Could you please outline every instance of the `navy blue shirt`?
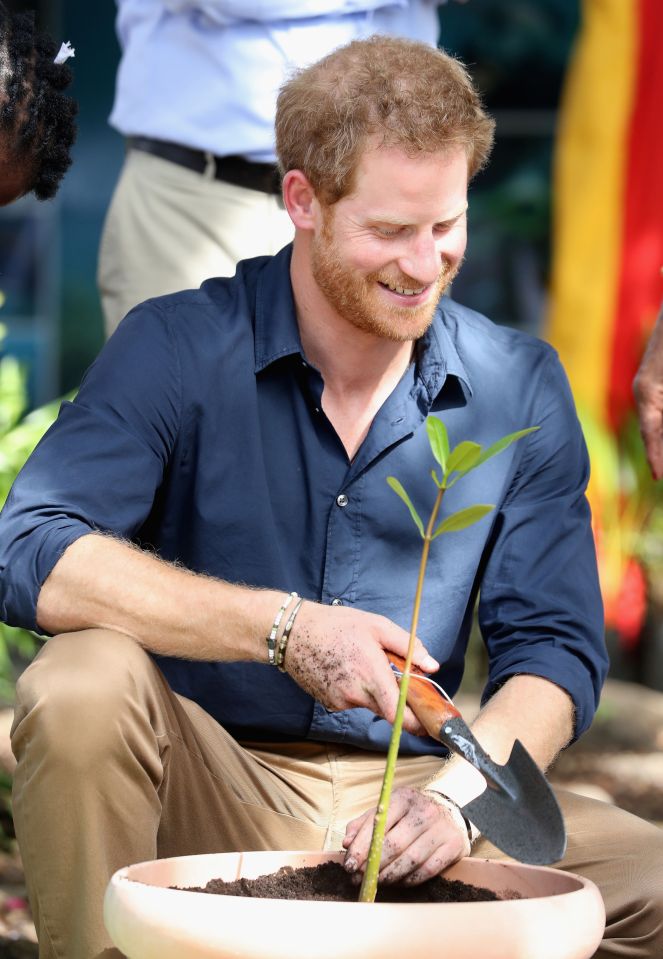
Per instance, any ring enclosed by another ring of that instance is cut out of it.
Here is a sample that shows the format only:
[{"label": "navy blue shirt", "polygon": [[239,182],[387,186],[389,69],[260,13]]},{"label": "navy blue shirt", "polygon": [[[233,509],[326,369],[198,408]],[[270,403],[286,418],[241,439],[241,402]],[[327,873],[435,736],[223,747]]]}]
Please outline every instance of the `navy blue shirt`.
[{"label": "navy blue shirt", "polygon": [[[442,536],[432,544],[418,634],[442,667],[437,678],[452,695],[459,686],[476,597],[490,663],[487,696],[514,673],[544,676],[569,692],[576,706],[576,735],[591,722],[606,669],[601,603],[585,490],[588,459],[566,379],[552,348],[535,339],[493,323],[444,297],[430,329],[417,344],[412,364],[380,410],[352,463],[321,407],[323,380],[302,352],[289,275],[290,247],[275,257],[243,261],[234,278],[208,280],[200,289],[147,301],[129,314],[88,371],[74,403],[67,402],[14,484],[0,521],[0,619],[36,629],[35,610],[40,587],[67,546],[92,530],[109,531],[194,570],[234,582],[291,591],[326,605],[335,601],[383,614],[408,629],[422,543],[406,508],[385,482],[390,474],[399,479],[422,514],[427,516],[436,493],[424,418],[433,413],[445,422],[453,445],[466,438],[486,445],[515,430],[537,425],[536,431],[458,482],[445,496],[442,515],[476,503],[495,503],[495,511],[467,530]],[[390,726],[364,708],[331,714],[273,666],[248,663],[204,663],[158,658],[173,689],[197,702],[238,738],[308,738],[384,750]],[[432,742],[404,734],[403,753],[431,752]]]}]

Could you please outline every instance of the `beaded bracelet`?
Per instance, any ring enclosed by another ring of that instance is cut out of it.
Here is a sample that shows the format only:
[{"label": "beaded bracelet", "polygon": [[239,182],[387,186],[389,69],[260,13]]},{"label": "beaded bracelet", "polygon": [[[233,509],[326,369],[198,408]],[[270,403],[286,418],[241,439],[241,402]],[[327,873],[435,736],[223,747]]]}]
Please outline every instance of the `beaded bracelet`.
[{"label": "beaded bracelet", "polygon": [[297,598],[298,594],[293,591],[286,596],[281,605],[276,615],[270,632],[266,640],[268,653],[268,661],[270,665],[276,665],[276,639],[282,618],[286,610],[290,605],[293,599]]},{"label": "beaded bracelet", "polygon": [[443,801],[441,804],[459,813],[465,825],[467,832],[469,842],[471,847],[474,841],[472,824],[465,815],[461,806],[453,799],[439,790],[429,787],[425,787],[423,793],[431,793],[436,797]]},{"label": "beaded bracelet", "polygon": [[285,667],[284,662],[287,645],[295,619],[304,599],[299,599],[292,611],[285,625],[278,647],[276,658],[276,664],[280,671],[285,672]]}]

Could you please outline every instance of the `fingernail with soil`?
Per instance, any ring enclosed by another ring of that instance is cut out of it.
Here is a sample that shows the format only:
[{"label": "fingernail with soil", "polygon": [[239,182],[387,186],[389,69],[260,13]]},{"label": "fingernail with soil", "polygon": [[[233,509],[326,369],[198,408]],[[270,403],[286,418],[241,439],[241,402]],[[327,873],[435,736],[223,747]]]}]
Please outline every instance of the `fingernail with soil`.
[{"label": "fingernail with soil", "polygon": [[358,868],[358,862],[352,857],[350,857],[345,860],[344,864],[344,868],[347,872],[352,874],[356,872]]}]

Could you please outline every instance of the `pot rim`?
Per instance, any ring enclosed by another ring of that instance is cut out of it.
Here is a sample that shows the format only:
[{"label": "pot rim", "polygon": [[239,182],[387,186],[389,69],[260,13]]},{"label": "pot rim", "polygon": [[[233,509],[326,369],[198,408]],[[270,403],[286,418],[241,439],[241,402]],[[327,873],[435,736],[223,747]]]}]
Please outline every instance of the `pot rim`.
[{"label": "pot rim", "polygon": [[[306,857],[312,863],[343,860],[344,852],[335,850],[273,850],[268,851],[198,854],[200,855],[171,857],[132,864],[117,871],[110,880],[111,884],[135,883],[173,895],[197,896],[209,894],[183,888],[174,888],[130,875],[135,871],[149,871],[171,865],[175,866],[184,861],[190,864],[212,862],[222,856],[227,863],[233,856],[237,858],[235,878],[239,878],[247,856],[250,862],[259,866],[260,858],[272,860],[276,857],[286,860],[282,865],[290,864],[286,861],[292,857]],[[535,866],[504,860],[475,857],[465,857],[441,871],[443,875],[460,867],[471,870],[482,870],[487,866],[493,873],[504,872],[520,877],[548,875],[569,884],[571,888],[555,891],[503,899],[480,903],[484,906],[499,907],[511,902],[515,903],[551,897],[558,899],[565,896],[574,895],[586,888],[595,888],[595,884],[576,873],[548,866]],[[378,908],[442,906],[475,906],[474,902],[460,903],[373,903],[367,904]],[[300,905],[308,900],[277,899],[279,902]],[[350,906],[366,906],[366,903],[347,901],[339,904]],[[247,900],[241,896],[223,896],[226,900]],[[464,882],[472,882],[472,878],[463,878]],[[474,884],[482,884],[478,876]],[[275,868],[269,868],[265,872],[273,872]],[[255,875],[266,874],[256,870]]]}]

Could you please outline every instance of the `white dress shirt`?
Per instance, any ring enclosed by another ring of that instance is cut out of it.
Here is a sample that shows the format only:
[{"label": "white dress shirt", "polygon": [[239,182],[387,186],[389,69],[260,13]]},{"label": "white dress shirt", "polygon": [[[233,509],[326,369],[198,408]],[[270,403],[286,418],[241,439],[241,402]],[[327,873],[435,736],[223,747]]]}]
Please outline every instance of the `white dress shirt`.
[{"label": "white dress shirt", "polygon": [[438,34],[438,4],[444,0],[341,0],[179,0],[118,0],[117,30],[122,51],[110,124],[125,136],[144,136],[170,141],[223,156],[239,154],[257,162],[274,162],[273,123],[277,90],[294,68],[308,65],[339,46],[376,33],[401,36],[436,45]]}]

